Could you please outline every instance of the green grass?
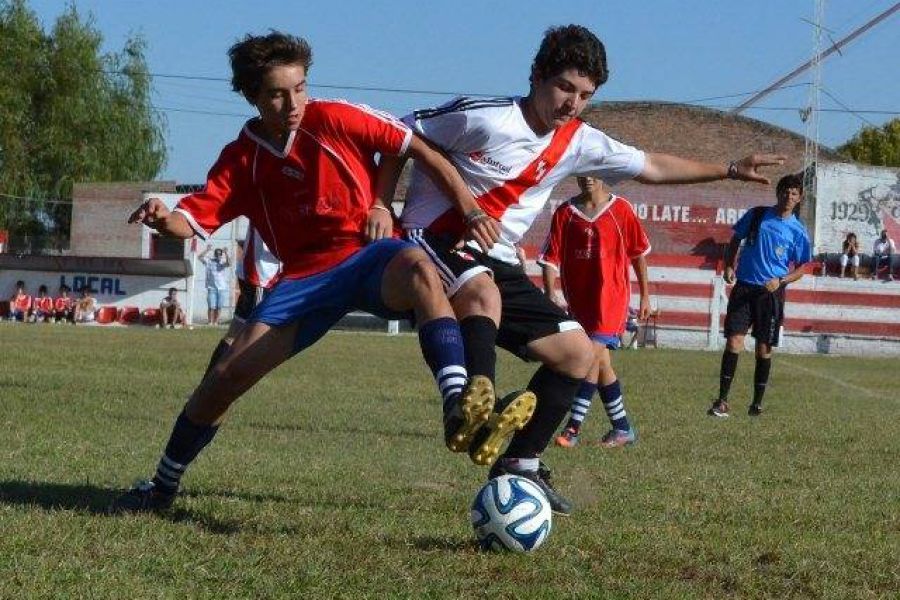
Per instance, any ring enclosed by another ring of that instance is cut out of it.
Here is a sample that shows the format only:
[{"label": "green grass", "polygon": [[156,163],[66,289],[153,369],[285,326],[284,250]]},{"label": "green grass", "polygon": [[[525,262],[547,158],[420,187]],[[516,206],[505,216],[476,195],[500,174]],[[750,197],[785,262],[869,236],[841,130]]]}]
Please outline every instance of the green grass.
[{"label": "green grass", "polygon": [[[661,350],[621,352],[614,356],[641,443],[621,452],[588,447],[546,452],[561,489],[578,503],[572,518],[557,518],[547,544],[531,556],[478,553],[468,520],[468,506],[486,472],[442,447],[439,403],[413,337],[338,333],[271,374],[236,405],[218,437],[192,466],[184,480],[186,492],[167,516],[110,517],[103,511],[120,488],[152,473],[175,417],[205,365],[221,331],[171,331],[0,325],[0,597],[183,598],[445,597],[454,598],[754,598],[761,597],[900,598],[900,410],[896,359],[776,356],[765,417],[753,421],[745,415],[753,357],[743,356],[732,396],[733,419],[716,421],[703,415],[717,387],[719,354]],[[524,385],[533,368],[502,354],[499,375],[501,391]],[[607,424],[598,403],[586,427],[586,437],[598,438]]]}]

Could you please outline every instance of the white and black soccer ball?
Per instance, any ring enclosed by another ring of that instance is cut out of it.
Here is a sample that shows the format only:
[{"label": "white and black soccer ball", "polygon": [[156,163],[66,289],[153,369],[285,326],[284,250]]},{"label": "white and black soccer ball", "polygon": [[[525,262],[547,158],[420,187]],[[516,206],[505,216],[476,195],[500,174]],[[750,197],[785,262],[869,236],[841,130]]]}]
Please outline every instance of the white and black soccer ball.
[{"label": "white and black soccer ball", "polygon": [[523,477],[512,475],[502,475],[487,482],[478,492],[471,507],[471,520],[481,548],[485,550],[507,550],[519,552],[530,552],[541,546],[551,532],[552,512],[548,501],[541,489],[533,482]]}]

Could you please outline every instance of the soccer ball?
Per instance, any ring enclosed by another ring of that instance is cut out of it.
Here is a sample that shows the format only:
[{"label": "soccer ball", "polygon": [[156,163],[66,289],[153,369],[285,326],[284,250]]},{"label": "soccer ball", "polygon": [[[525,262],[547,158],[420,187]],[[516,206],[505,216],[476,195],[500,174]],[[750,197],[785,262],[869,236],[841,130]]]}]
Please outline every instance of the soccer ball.
[{"label": "soccer ball", "polygon": [[542,490],[533,482],[523,477],[506,474],[490,480],[479,490],[471,507],[471,519],[480,547],[484,550],[507,550],[519,552],[529,552],[539,548],[551,531],[551,508]]}]

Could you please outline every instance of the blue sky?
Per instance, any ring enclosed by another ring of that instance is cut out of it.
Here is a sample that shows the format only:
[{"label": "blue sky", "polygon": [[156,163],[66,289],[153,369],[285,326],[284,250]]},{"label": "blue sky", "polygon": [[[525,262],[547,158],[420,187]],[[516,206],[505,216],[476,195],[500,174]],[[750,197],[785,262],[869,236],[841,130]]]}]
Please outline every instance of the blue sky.
[{"label": "blue sky", "polygon": [[[606,45],[611,71],[610,81],[597,93],[596,100],[660,100],[685,102],[751,92],[766,86],[810,58],[813,46],[813,28],[801,19],[813,19],[814,0],[760,0],[756,2],[659,0],[635,2],[597,0],[492,2],[463,0],[437,3],[418,1],[268,1],[81,0],[74,3],[82,14],[91,14],[108,51],[120,51],[129,34],[143,34],[149,45],[147,53],[151,73],[223,78],[230,77],[225,51],[243,34],[278,29],[306,37],[314,49],[314,64],[310,74],[313,95],[360,101],[402,116],[413,109],[443,103],[453,95],[398,93],[319,87],[324,85],[513,95],[527,93],[529,65],[546,27],[574,22],[591,28]],[[156,77],[154,103],[162,109],[167,125],[168,164],[160,177],[184,183],[201,182],[222,146],[234,138],[252,108],[229,88],[227,82]],[[826,61],[823,70],[823,93],[822,108],[889,111],[900,112],[900,80],[897,75],[900,13],[894,15]],[[807,103],[807,87],[794,85],[773,94],[744,114],[803,133],[805,129],[797,110]],[[826,3],[824,24],[836,40],[893,4],[896,0],[835,0]],[[851,113],[824,112],[820,119],[820,141],[827,146],[839,145],[866,123]],[[59,0],[30,0],[30,4],[48,30],[65,4]],[[732,107],[746,96],[699,101],[706,106]],[[898,114],[861,114],[872,124],[880,125]],[[789,83],[809,83],[808,73]]]}]

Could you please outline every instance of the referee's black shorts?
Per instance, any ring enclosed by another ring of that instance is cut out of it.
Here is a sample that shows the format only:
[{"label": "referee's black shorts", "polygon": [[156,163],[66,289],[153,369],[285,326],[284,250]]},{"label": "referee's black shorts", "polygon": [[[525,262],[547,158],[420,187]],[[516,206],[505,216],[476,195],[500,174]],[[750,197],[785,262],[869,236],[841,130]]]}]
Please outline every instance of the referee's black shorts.
[{"label": "referee's black shorts", "polygon": [[547,297],[530,279],[521,265],[514,265],[494,259],[470,247],[456,248],[456,241],[424,230],[407,230],[406,235],[407,239],[417,244],[431,257],[442,279],[448,296],[452,297],[466,281],[483,272],[491,274],[500,292],[502,305],[501,321],[498,330],[497,345],[523,359],[528,360],[527,345],[531,342],[553,334],[582,328],[576,321]]},{"label": "referee's black shorts", "polygon": [[753,338],[770,346],[778,346],[781,327],[784,319],[785,287],[780,287],[774,292],[769,292],[764,286],[739,282],[733,287],[728,303],[724,326],[724,334],[726,338],[735,335],[745,335],[750,329]]}]

